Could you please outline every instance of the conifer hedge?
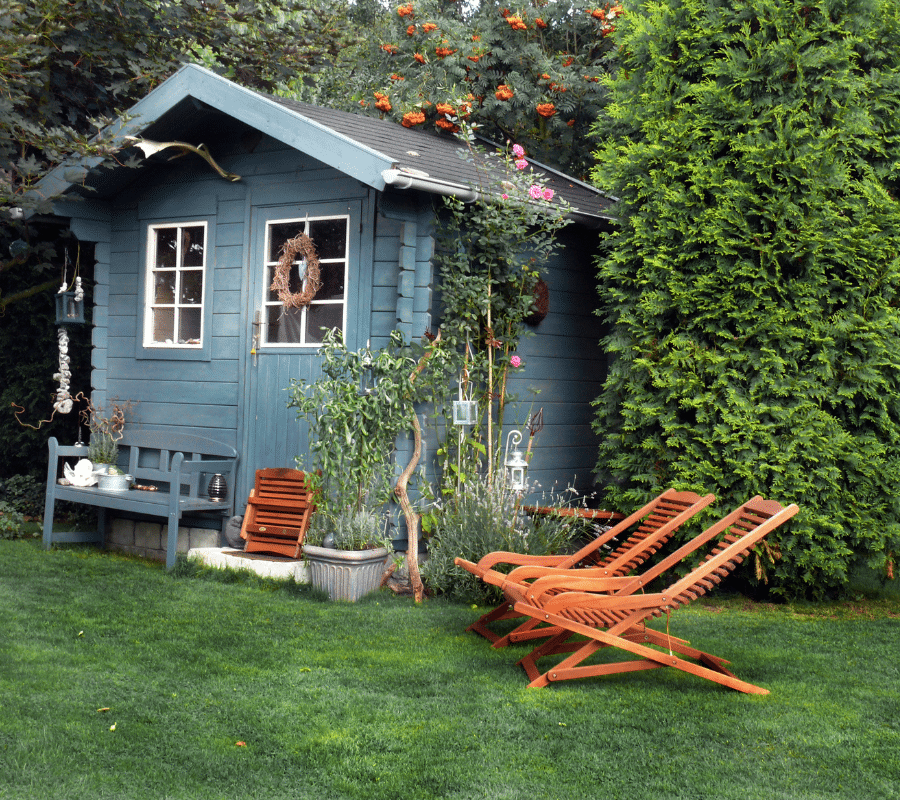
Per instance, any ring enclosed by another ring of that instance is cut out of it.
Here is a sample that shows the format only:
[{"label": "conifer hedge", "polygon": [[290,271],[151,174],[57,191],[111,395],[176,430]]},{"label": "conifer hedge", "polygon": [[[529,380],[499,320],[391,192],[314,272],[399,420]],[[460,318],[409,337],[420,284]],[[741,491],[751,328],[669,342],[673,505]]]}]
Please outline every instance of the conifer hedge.
[{"label": "conifer hedge", "polygon": [[597,467],[615,502],[630,506],[668,486],[715,492],[722,510],[758,493],[802,508],[792,524],[772,538],[783,558],[766,566],[769,589],[779,594],[819,596],[846,588],[850,568],[858,556],[890,577],[900,547],[900,19],[897,0],[664,0],[629,5],[616,34],[620,52],[619,73],[611,79],[609,116],[600,122],[596,183],[620,198],[620,224],[599,261],[600,284],[611,332],[605,342],[614,362],[597,408],[596,427],[604,438]]}]

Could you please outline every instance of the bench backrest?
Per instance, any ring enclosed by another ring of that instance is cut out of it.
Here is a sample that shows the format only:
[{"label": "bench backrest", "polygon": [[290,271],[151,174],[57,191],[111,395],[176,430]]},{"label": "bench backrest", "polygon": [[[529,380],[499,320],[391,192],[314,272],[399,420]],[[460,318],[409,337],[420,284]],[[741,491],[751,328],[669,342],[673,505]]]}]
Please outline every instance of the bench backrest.
[{"label": "bench backrest", "polygon": [[[120,454],[119,463],[137,482],[146,481],[171,484],[172,461],[177,453],[182,453],[185,461],[217,461],[219,465],[211,468],[208,472],[219,472],[229,476],[229,492],[234,488],[234,464],[238,452],[232,447],[221,442],[189,434],[161,432],[135,431],[126,433],[119,442]],[[182,475],[182,486],[178,492],[183,492],[186,486],[189,496],[197,496],[201,486],[201,475],[195,471]],[[231,461],[230,467],[221,467],[221,461]],[[169,485],[169,491],[175,491],[175,487]]]}]

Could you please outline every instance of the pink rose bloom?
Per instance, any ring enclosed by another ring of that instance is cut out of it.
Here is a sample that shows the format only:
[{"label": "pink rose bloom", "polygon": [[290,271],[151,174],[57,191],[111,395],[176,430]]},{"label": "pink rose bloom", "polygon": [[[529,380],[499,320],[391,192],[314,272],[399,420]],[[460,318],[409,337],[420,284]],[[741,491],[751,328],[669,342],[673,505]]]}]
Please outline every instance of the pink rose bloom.
[{"label": "pink rose bloom", "polygon": [[513,368],[517,368],[522,364],[521,359],[518,355],[513,355],[510,360],[510,364]]},{"label": "pink rose bloom", "polygon": [[543,195],[543,189],[538,185],[535,184],[530,187],[529,191],[529,195],[532,199],[537,200],[541,199]]},{"label": "pink rose bloom", "polygon": [[524,170],[527,166],[527,161],[524,159],[519,159],[514,162],[517,169]]},{"label": "pink rose bloom", "polygon": [[523,158],[525,154],[524,148],[518,144],[514,144],[512,148],[512,152],[515,157],[519,159]]},{"label": "pink rose bloom", "polygon": [[553,199],[554,195],[554,191],[548,188],[544,188],[542,195],[544,200],[549,201]]}]

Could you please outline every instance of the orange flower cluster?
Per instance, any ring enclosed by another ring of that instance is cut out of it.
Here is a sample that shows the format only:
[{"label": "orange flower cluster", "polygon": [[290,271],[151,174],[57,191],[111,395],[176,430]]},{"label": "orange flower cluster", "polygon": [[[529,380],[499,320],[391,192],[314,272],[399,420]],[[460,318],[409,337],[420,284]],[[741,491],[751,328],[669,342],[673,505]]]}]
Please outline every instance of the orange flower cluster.
[{"label": "orange flower cluster", "polygon": [[391,80],[398,81],[404,81],[405,77],[396,73],[394,73],[390,76]]},{"label": "orange flower cluster", "polygon": [[414,60],[421,64],[425,64],[426,60],[424,56],[420,53],[415,53],[414,56]]},{"label": "orange flower cluster", "polygon": [[504,84],[501,84],[495,93],[495,95],[499,100],[503,101],[511,99],[514,95],[514,93],[510,88],[510,87]]},{"label": "orange flower cluster", "polygon": [[569,56],[567,60],[563,63],[562,67],[567,67],[574,63],[574,57],[570,56]]},{"label": "orange flower cluster", "polygon": [[414,12],[413,5],[412,3],[407,3],[402,5],[397,8],[397,12],[400,17],[412,16]]},{"label": "orange flower cluster", "polygon": [[600,22],[600,28],[601,36],[605,37],[612,33],[615,29],[615,19],[625,12],[621,4],[612,5],[608,3],[601,8],[590,10],[588,12],[592,17]]},{"label": "orange flower cluster", "polygon": [[404,114],[401,123],[405,127],[409,128],[424,123],[425,121],[425,114],[421,111],[412,111]]},{"label": "orange flower cluster", "polygon": [[388,97],[384,94],[379,92],[374,92],[374,96],[376,99],[375,108],[383,112],[387,112],[391,111],[392,107]]},{"label": "orange flower cluster", "polygon": [[457,50],[441,46],[443,47],[438,47],[435,51],[439,58],[443,58],[452,54]]},{"label": "orange flower cluster", "polygon": [[422,28],[423,32],[428,33],[438,28],[437,24],[428,22],[430,23],[423,23]]},{"label": "orange flower cluster", "polygon": [[549,89],[553,91],[566,92],[566,87],[560,84],[554,82],[550,82]]},{"label": "orange flower cluster", "polygon": [[473,56],[468,56],[467,58],[474,63],[475,63],[479,62],[480,56],[475,55]]},{"label": "orange flower cluster", "polygon": [[407,31],[406,31],[408,36],[412,36],[415,34],[416,26],[412,24],[408,26]]},{"label": "orange flower cluster", "polygon": [[382,44],[381,49],[386,52],[393,55],[399,52],[399,48],[393,44]]},{"label": "orange flower cluster", "polygon": [[442,117],[435,121],[435,125],[440,128],[444,130],[448,131],[452,133],[459,131],[459,127],[447,119]]},{"label": "orange flower cluster", "polygon": [[556,114],[556,110],[553,103],[543,103],[536,106],[537,113],[543,117],[549,118]]},{"label": "orange flower cluster", "polygon": [[506,16],[506,20],[513,30],[527,30],[527,26],[520,16],[516,15]]},{"label": "orange flower cluster", "polygon": [[550,81],[551,79],[550,75],[546,73],[543,73],[540,78],[546,81]]},{"label": "orange flower cluster", "polygon": [[540,18],[536,18],[535,21],[536,26],[542,29],[546,29],[548,27],[546,22],[542,19]]},{"label": "orange flower cluster", "polygon": [[456,110],[451,104],[447,103],[436,103],[436,109],[439,114],[452,116],[456,114]]}]

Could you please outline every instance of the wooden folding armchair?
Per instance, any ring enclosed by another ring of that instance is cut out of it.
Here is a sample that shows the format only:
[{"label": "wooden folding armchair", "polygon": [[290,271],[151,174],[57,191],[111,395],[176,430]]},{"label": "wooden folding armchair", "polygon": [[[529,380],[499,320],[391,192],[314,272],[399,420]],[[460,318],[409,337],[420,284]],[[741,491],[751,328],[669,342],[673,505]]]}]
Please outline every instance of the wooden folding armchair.
[{"label": "wooden folding armchair", "polygon": [[[498,586],[509,585],[510,576],[493,568],[500,564],[526,566],[534,570],[517,573],[523,581],[538,577],[543,569],[566,570],[590,566],[597,570],[596,577],[624,575],[641,565],[666,543],[678,527],[714,501],[714,495],[708,494],[702,497],[693,492],[683,492],[670,489],[609,529],[573,554],[562,556],[533,556],[503,551],[497,551],[486,555],[476,564],[460,558],[455,558],[455,563],[488,583]],[[513,610],[514,599],[506,599],[493,610],[483,615],[466,629],[480,634],[490,640],[495,648],[503,647],[510,642],[550,635],[542,630],[531,631],[539,624],[530,618],[508,635],[500,636],[488,627],[489,623],[523,616]],[[611,540],[624,537],[619,545],[610,545]]]},{"label": "wooden folding armchair", "polygon": [[307,477],[303,472],[288,468],[273,468],[256,471],[255,485],[250,495],[240,535],[246,540],[245,552],[263,552],[295,558],[301,557],[303,540],[307,532],[313,507]]},{"label": "wooden folding armchair", "polygon": [[[694,648],[686,641],[668,635],[668,622],[664,633],[645,626],[648,618],[666,615],[709,591],[733,570],[759,541],[798,512],[796,504],[782,507],[779,503],[756,496],[707,530],[723,536],[699,565],[683,578],[675,581],[664,591],[648,594],[635,594],[646,582],[627,577],[599,578],[571,573],[543,576],[527,587],[527,594],[513,606],[517,612],[555,627],[560,631],[519,662],[531,680],[530,687],[540,687],[556,681],[666,667],[672,667],[747,693],[768,694],[767,690],[740,680],[726,668],[727,661]],[[585,663],[603,648],[614,648],[637,656],[633,660],[596,663]],[[543,672],[536,666],[539,659],[559,653],[571,653],[564,660]],[[574,640],[576,634],[587,638]]]}]

